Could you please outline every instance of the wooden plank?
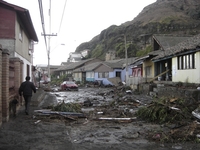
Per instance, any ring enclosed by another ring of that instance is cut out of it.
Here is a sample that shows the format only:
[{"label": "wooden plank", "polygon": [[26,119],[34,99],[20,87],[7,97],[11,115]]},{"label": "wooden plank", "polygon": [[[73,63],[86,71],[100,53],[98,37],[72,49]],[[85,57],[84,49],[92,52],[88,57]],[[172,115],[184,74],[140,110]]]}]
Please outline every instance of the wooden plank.
[{"label": "wooden plank", "polygon": [[168,72],[170,70],[166,70],[166,71],[158,75],[149,81],[150,82],[154,81],[155,79],[164,74]]}]

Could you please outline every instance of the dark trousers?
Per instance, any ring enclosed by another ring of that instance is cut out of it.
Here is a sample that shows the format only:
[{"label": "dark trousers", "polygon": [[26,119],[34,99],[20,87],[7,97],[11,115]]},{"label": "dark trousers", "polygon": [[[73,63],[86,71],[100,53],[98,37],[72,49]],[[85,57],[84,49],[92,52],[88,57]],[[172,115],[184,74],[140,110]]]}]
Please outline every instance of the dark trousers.
[{"label": "dark trousers", "polygon": [[31,98],[32,96],[23,95],[25,102],[25,112],[29,113],[29,110]]}]

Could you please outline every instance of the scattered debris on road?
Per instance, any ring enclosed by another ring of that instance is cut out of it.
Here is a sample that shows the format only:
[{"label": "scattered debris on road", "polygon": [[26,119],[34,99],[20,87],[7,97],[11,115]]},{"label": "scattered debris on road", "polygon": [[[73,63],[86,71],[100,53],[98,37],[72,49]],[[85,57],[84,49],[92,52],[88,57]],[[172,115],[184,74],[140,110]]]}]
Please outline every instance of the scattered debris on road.
[{"label": "scattered debris on road", "polygon": [[185,100],[181,98],[175,98],[171,99],[164,97],[161,98],[158,98],[153,100],[149,105],[139,108],[139,109],[136,113],[138,117],[145,120],[149,122],[157,123],[163,125],[163,131],[159,131],[159,133],[153,133],[157,131],[155,131],[151,133],[149,138],[153,140],[165,142],[175,142],[192,141],[196,142],[200,140],[200,139],[197,139],[197,136],[200,131],[200,125],[192,115],[192,114],[199,119],[197,115],[195,115],[193,110],[197,107],[198,107],[197,103],[189,103]]},{"label": "scattered debris on road", "polygon": [[[197,108],[199,103],[194,101],[191,102],[187,100],[180,98],[155,97],[140,95],[142,96],[136,96],[134,92],[128,87],[122,84],[116,87],[108,88],[98,88],[96,94],[83,97],[80,95],[74,96],[74,103],[65,103],[64,100],[56,106],[49,106],[42,110],[36,110],[34,115],[38,117],[47,116],[56,119],[64,119],[71,122],[70,125],[88,125],[94,122],[98,122],[102,124],[106,124],[108,123],[115,127],[116,123],[127,124],[135,123],[140,121],[144,121],[144,123],[138,125],[142,126],[146,123],[150,123],[159,125],[161,127],[143,131],[138,131],[123,135],[123,138],[130,139],[135,139],[142,136],[150,140],[161,142],[170,142],[175,143],[179,142],[186,141],[200,142],[200,123],[196,120],[200,119],[200,114]],[[64,97],[65,99],[69,99],[69,95],[65,95],[62,93],[53,93],[58,97]],[[86,89],[84,90],[91,90],[91,88]]]}]

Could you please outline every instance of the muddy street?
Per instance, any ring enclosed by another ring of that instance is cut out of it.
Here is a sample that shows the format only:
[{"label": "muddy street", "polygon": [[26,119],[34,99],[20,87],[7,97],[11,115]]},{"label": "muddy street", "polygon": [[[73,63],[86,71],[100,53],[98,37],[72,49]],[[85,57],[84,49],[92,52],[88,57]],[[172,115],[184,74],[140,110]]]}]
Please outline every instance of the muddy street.
[{"label": "muddy street", "polygon": [[[145,95],[138,95],[128,91],[118,92],[122,90],[118,90],[111,88],[98,88],[84,87],[79,89],[79,91],[60,91],[55,88],[50,92],[46,92],[43,97],[43,100],[37,104],[33,102],[38,98],[34,98],[31,106],[32,112],[29,116],[24,115],[23,108],[19,110],[16,118],[12,118],[8,123],[3,124],[0,133],[0,149],[41,149],[45,150],[49,149],[56,150],[75,149],[73,150],[100,149],[111,149],[115,150],[142,149],[146,150],[155,149],[165,150],[170,149],[200,149],[199,145],[194,143],[166,143],[159,140],[160,131],[166,128],[165,126],[146,122],[136,117],[135,113],[139,108],[148,104],[152,101],[152,97]],[[58,108],[63,109],[67,107],[77,106],[75,110],[70,116],[52,112],[49,108]],[[63,105],[65,104],[72,104],[74,105]]]}]

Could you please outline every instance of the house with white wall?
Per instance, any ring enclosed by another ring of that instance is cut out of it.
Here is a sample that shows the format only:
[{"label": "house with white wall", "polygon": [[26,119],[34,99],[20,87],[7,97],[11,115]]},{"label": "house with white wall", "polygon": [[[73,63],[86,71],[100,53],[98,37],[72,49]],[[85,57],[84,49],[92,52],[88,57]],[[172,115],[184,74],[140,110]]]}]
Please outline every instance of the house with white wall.
[{"label": "house with white wall", "polygon": [[172,47],[169,47],[165,53],[164,52],[159,54],[159,55],[152,59],[152,61],[157,62],[159,62],[167,60],[171,60],[171,66],[172,82],[176,82],[191,83],[200,84],[200,38],[200,34],[197,35],[192,37],[191,37],[184,41]]},{"label": "house with white wall", "polygon": [[68,62],[78,62],[82,60],[82,56],[81,53],[74,52],[70,52],[69,55]]}]

